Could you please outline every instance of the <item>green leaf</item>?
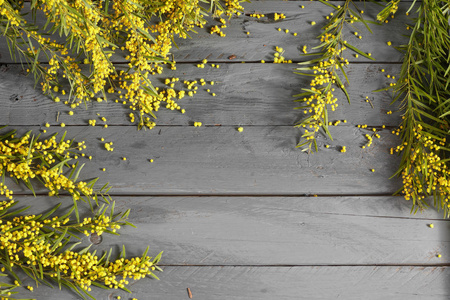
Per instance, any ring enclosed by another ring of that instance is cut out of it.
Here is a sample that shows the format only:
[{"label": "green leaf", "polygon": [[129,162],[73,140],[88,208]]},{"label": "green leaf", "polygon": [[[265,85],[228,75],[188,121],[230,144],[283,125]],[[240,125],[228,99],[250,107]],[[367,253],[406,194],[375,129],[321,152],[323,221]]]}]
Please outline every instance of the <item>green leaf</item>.
[{"label": "green leaf", "polygon": [[40,216],[40,220],[44,220],[48,219],[48,217],[54,213],[61,205],[63,203],[61,203],[57,204],[55,207],[54,206],[51,210],[41,217]]},{"label": "green leaf", "polygon": [[362,51],[355,47],[347,43],[344,43],[344,45],[350,49],[371,60],[375,60],[375,59]]},{"label": "green leaf", "polygon": [[150,273],[149,275],[157,280],[161,280],[153,273]]},{"label": "green leaf", "polygon": [[80,218],[78,209],[77,200],[73,199],[73,208],[75,212],[77,222],[80,223]]},{"label": "green leaf", "polygon": [[320,0],[318,1],[326,5],[331,7],[336,10],[338,10],[338,7],[337,7],[329,2],[322,0]]},{"label": "green leaf", "polygon": [[59,248],[59,245],[65,237],[67,233],[68,229],[67,227],[66,227],[63,232],[64,233],[61,233],[59,237],[55,240],[53,245],[50,250],[53,252],[58,246]]}]

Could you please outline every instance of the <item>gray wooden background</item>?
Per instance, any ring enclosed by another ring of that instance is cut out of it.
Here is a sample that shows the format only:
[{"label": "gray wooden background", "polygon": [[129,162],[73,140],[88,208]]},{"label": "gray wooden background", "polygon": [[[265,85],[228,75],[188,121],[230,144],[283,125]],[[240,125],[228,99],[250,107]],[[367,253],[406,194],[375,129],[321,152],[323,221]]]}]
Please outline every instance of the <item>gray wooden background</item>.
[{"label": "gray wooden background", "polygon": [[[124,228],[120,237],[104,236],[101,244],[91,247],[100,250],[128,245],[128,255],[138,255],[149,245],[152,256],[163,251],[161,280],[145,279],[131,285],[132,295],[119,291],[93,290],[96,299],[132,299],[189,299],[187,288],[191,290],[193,299],[449,299],[450,223],[433,209],[414,215],[409,214],[410,204],[401,197],[391,195],[402,185],[398,178],[389,179],[396,170],[399,158],[388,153],[400,140],[390,132],[401,120],[397,106],[390,106],[391,94],[371,92],[392,82],[385,74],[398,75],[402,55],[385,43],[391,40],[394,46],[407,42],[406,11],[411,3],[402,1],[396,17],[384,26],[372,25],[373,35],[361,26],[345,29],[349,42],[374,56],[375,62],[348,54],[351,105],[340,95],[339,108],[329,119],[349,121],[332,128],[333,142],[321,135],[318,154],[306,154],[295,148],[301,133],[292,125],[302,117],[291,97],[309,85],[307,79],[292,73],[296,63],[305,59],[300,56],[302,47],[318,45],[315,39],[331,9],[320,3],[308,1],[256,1],[245,5],[245,15],[230,20],[224,38],[209,34],[205,28],[191,39],[178,42],[179,48],[173,51],[178,63],[176,71],[167,71],[154,81],[161,86],[165,78],[215,80],[215,86],[203,86],[194,98],[180,100],[187,114],[163,110],[158,113],[157,128],[140,132],[128,120],[128,111],[114,102],[89,104],[89,109],[77,109],[74,116],[67,115],[69,109],[62,103],[55,104],[35,89],[33,79],[25,76],[19,64],[11,62],[4,40],[0,38],[0,124],[23,133],[31,129],[38,134],[46,122],[52,124],[47,134],[64,131],[57,124],[65,122],[68,137],[87,141],[87,153],[94,157],[81,172],[82,179],[100,177],[100,182],[110,182],[117,209],[131,208],[130,219],[139,229]],[[34,197],[22,186],[13,186],[17,197],[24,204],[33,204],[33,212],[63,202],[66,209],[72,202],[67,198],[53,199],[43,196]],[[21,296],[39,299],[79,299],[75,294],[42,286],[33,292],[22,291]],[[293,64],[261,64],[261,60],[272,61],[275,46],[284,47],[286,59],[293,59]],[[357,128],[357,123],[380,129],[381,139],[376,139],[370,148],[362,149],[369,130]],[[248,17],[253,12],[268,14],[277,12],[286,14],[286,20],[276,21]],[[108,129],[87,126],[88,119],[97,119],[96,112],[107,118]],[[367,17],[374,17],[381,8],[378,4],[360,4]],[[106,152],[101,140],[114,142],[115,152]],[[210,61],[204,69],[197,68],[196,64],[205,57]],[[356,29],[364,38],[359,40],[352,34]],[[191,125],[199,120],[205,125],[199,128]],[[290,34],[277,31],[278,27],[290,30]],[[206,92],[207,87],[216,93],[216,98]],[[219,69],[209,67],[211,63],[219,63]],[[373,108],[365,100],[366,95],[372,100]],[[342,146],[347,146],[347,153],[339,152]],[[241,134],[236,130],[239,125],[245,129]],[[124,59],[118,55],[114,60],[119,62]]]}]

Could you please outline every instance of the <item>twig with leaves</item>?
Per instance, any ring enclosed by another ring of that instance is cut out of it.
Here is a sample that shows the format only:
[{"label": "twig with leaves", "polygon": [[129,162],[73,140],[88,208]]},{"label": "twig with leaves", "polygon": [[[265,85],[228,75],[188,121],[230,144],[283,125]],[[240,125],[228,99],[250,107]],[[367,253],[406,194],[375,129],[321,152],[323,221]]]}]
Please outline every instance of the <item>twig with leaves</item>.
[{"label": "twig with leaves", "polygon": [[[111,261],[112,249],[100,257],[94,252],[89,252],[89,247],[82,249],[77,248],[80,243],[73,243],[73,239],[80,240],[79,234],[89,236],[93,234],[100,236],[104,233],[115,234],[124,225],[134,226],[127,221],[130,209],[118,214],[114,212],[115,204],[107,193],[110,189],[106,183],[98,192],[93,189],[97,179],[87,182],[78,180],[82,166],[77,163],[70,165],[71,160],[77,160],[84,156],[88,160],[84,153],[85,143],[66,139],[66,133],[58,140],[56,133],[45,140],[28,132],[17,138],[14,130],[0,136],[0,171],[3,181],[0,185],[0,194],[8,199],[0,203],[0,263],[15,280],[15,286],[23,285],[15,271],[19,268],[35,281],[37,286],[41,283],[48,284],[52,281],[56,282],[60,288],[64,286],[76,292],[84,299],[90,297],[91,286],[106,288],[120,288],[127,291],[128,279],[141,279],[148,275],[157,278],[153,271],[161,269],[156,266],[161,257],[162,252],[153,259],[147,256],[148,248],[141,257],[126,259],[125,246],[118,260]],[[49,196],[54,197],[59,195],[62,191],[71,195],[73,202],[71,209],[62,216],[54,216],[61,204],[57,205],[46,213],[35,215],[23,215],[31,207],[18,208],[12,192],[5,183],[6,175],[24,183],[34,193],[35,181],[40,181],[49,191]],[[77,203],[81,199],[89,204],[92,212],[97,211],[94,216],[81,220]],[[6,283],[0,283],[0,295],[11,293],[14,286]],[[112,205],[109,207],[99,202],[99,198]],[[70,221],[73,213],[77,221]]]},{"label": "twig with leaves", "polygon": [[[391,151],[401,153],[402,159],[396,175],[401,176],[403,180],[403,187],[397,192],[403,194],[406,200],[412,200],[412,211],[416,212],[427,207],[426,197],[434,197],[434,206],[443,210],[446,217],[450,217],[450,160],[447,136],[449,132],[450,116],[450,28],[449,19],[450,1],[423,0],[416,9],[416,16],[413,20],[412,31],[407,45],[398,48],[404,53],[403,63],[398,81],[384,90],[392,89],[394,93],[394,101],[401,101],[401,110],[403,111],[402,122],[396,133],[402,137],[402,143]],[[408,12],[414,9],[414,2]]]},{"label": "twig with leaves", "polygon": [[365,53],[359,49],[349,44],[345,39],[343,29],[346,24],[353,26],[353,23],[363,23],[368,30],[371,31],[368,25],[369,21],[363,20],[362,11],[354,1],[350,0],[346,0],[343,5],[335,5],[321,0],[319,1],[331,7],[335,10],[327,23],[323,28],[322,32],[318,37],[321,43],[312,49],[319,49],[319,52],[304,55],[306,56],[320,56],[311,60],[299,63],[302,67],[297,68],[295,73],[304,76],[314,77],[310,83],[310,88],[302,89],[304,92],[294,96],[300,99],[294,100],[303,104],[295,109],[301,109],[306,116],[295,126],[304,130],[302,138],[297,147],[304,147],[303,151],[318,150],[316,137],[320,129],[323,129],[326,134],[332,139],[329,129],[329,120],[328,116],[329,110],[334,111],[338,106],[337,99],[334,94],[336,88],[341,89],[350,103],[350,98],[344,85],[344,80],[340,78],[343,75],[347,83],[348,79],[344,69],[350,62],[343,57],[343,51],[349,49],[369,59],[373,59],[369,53]]},{"label": "twig with leaves", "polygon": [[[175,101],[174,90],[156,90],[152,84],[151,76],[162,72],[164,64],[175,70],[175,61],[170,59],[170,53],[176,37],[187,38],[196,26],[203,27],[206,23],[205,16],[212,15],[226,22],[221,16],[229,16],[242,10],[241,0],[226,0],[223,4],[218,0],[201,1],[197,0],[181,1],[134,1],[122,0],[118,1],[64,0],[31,0],[31,19],[27,18],[22,0],[0,0],[0,34],[6,37],[11,57],[15,60],[21,62],[28,71],[34,75],[36,84],[40,83],[45,94],[49,95],[57,102],[66,97],[65,103],[73,108],[94,99],[101,101],[113,98],[138,114],[138,128],[153,128],[156,111],[162,106],[181,111],[181,107]],[[47,21],[44,26],[37,24],[36,13],[44,12]],[[112,61],[114,54],[126,62],[117,67]],[[44,57],[48,60],[48,65],[40,62]]]},{"label": "twig with leaves", "polygon": [[[75,143],[74,140],[67,140],[65,132],[58,142],[57,133],[46,139],[40,139],[40,135],[32,136],[30,131],[20,137],[16,137],[16,131],[13,130],[0,136],[0,175],[2,179],[0,183],[0,195],[4,195],[9,199],[13,199],[13,193],[6,184],[5,179],[7,175],[18,182],[21,181],[35,194],[32,180],[39,180],[49,191],[49,196],[58,196],[62,190],[68,193],[72,196],[75,208],[77,208],[77,201],[82,200],[89,204],[93,211],[93,203],[99,205],[99,198],[107,203],[112,199],[108,194],[110,187],[106,184],[97,190],[93,187],[99,178],[87,182],[78,180],[79,174],[85,164],[80,164],[78,160],[83,157],[88,159],[83,151],[86,147],[84,142]],[[78,210],[74,210],[79,220]],[[68,164],[72,161],[76,161],[76,163]]]},{"label": "twig with leaves", "polygon": [[112,248],[100,257],[95,252],[89,252],[90,246],[78,250],[80,242],[72,243],[72,238],[80,239],[77,234],[82,233],[88,236],[93,232],[100,236],[104,233],[117,234],[116,231],[125,225],[133,225],[127,221],[129,210],[118,214],[114,214],[114,203],[108,212],[108,207],[102,206],[93,218],[86,218],[80,222],[71,222],[70,217],[75,207],[63,216],[54,216],[60,205],[56,206],[47,213],[38,215],[21,215],[28,207],[20,209],[12,209],[19,203],[12,200],[0,203],[0,262],[6,270],[8,275],[13,277],[16,286],[21,286],[22,282],[15,270],[20,269],[35,281],[36,286],[43,284],[52,286],[51,282],[55,282],[60,288],[64,286],[79,294],[84,299],[88,297],[94,299],[90,294],[91,286],[108,289],[112,288],[124,290],[130,292],[126,287],[131,279],[138,280],[148,276],[159,279],[152,271],[157,270],[162,271],[157,265],[161,257],[162,252],[153,259],[147,255],[148,247],[141,257],[126,258],[125,246],[117,260],[111,260]]}]

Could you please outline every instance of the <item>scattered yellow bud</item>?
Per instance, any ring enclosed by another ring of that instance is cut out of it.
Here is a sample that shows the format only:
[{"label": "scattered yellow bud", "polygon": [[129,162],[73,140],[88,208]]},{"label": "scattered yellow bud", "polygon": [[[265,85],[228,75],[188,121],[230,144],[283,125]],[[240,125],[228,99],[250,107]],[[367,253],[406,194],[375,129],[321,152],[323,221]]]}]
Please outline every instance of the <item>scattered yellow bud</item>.
[{"label": "scattered yellow bud", "polygon": [[244,130],[244,128],[243,127],[239,127],[237,128],[238,132],[243,132]]}]

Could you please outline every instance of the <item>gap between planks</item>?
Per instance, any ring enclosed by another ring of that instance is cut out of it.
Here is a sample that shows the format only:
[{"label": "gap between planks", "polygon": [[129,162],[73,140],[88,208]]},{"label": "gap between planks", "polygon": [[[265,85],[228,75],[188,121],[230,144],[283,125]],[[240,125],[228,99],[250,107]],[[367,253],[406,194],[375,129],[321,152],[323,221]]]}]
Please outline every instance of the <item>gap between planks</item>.
[{"label": "gap between planks", "polygon": [[244,264],[235,264],[231,265],[221,264],[208,265],[200,264],[158,264],[158,266],[163,267],[188,267],[211,268],[233,267],[254,268],[300,268],[323,267],[337,268],[348,267],[352,267],[356,268],[363,267],[405,267],[420,268],[441,267],[445,268],[450,267],[450,263],[421,264],[357,264],[322,264],[270,264],[266,265]]},{"label": "gap between planks", "polygon": [[[338,194],[334,195],[285,195],[281,194],[263,195],[254,194],[250,195],[233,195],[221,194],[213,195],[209,194],[189,195],[176,195],[170,194],[166,195],[144,194],[141,195],[137,194],[132,194],[110,193],[109,195],[113,198],[129,198],[136,199],[151,198],[155,199],[162,198],[167,198],[171,199],[180,198],[187,198],[185,200],[201,198],[209,198],[212,200],[215,198],[240,198],[253,200],[251,198],[300,198],[297,200],[301,201],[305,198],[319,199],[336,198],[344,199],[345,198],[357,198],[362,197],[375,199],[381,197],[387,197],[404,198],[402,196],[387,194],[363,194],[355,195],[357,194],[341,195]],[[393,219],[418,220],[450,222],[450,219],[445,219],[433,217],[419,217],[415,214],[410,216],[399,216],[377,215],[350,213],[328,212],[318,212],[318,214],[324,215],[339,216],[362,217],[388,219]],[[26,192],[20,192],[14,194],[17,196],[30,197],[34,195],[30,191]],[[35,193],[35,197],[46,197],[47,193],[40,192],[42,193]],[[70,197],[70,195],[61,192],[60,197]],[[298,210],[295,212],[309,212],[306,210]]]},{"label": "gap between planks", "polygon": [[[241,64],[245,63],[250,64],[260,63],[261,65],[261,60],[235,60],[237,61],[232,60],[228,61],[212,60],[208,60],[208,63],[213,64],[218,64],[222,65],[229,64]],[[382,64],[397,65],[402,65],[402,62],[382,61],[383,60],[369,61],[355,61],[349,60],[349,64],[372,65]],[[198,60],[194,61],[176,61],[176,65],[194,65],[202,62],[202,60]],[[24,65],[24,63],[16,62],[0,62],[0,66],[5,65],[5,66],[12,65]],[[120,62],[112,62],[113,65],[126,65],[130,62]],[[305,62],[304,60],[291,60],[293,62],[288,64],[297,64]],[[267,61],[263,64],[276,64],[273,62]],[[48,63],[42,63],[43,66]]]}]

